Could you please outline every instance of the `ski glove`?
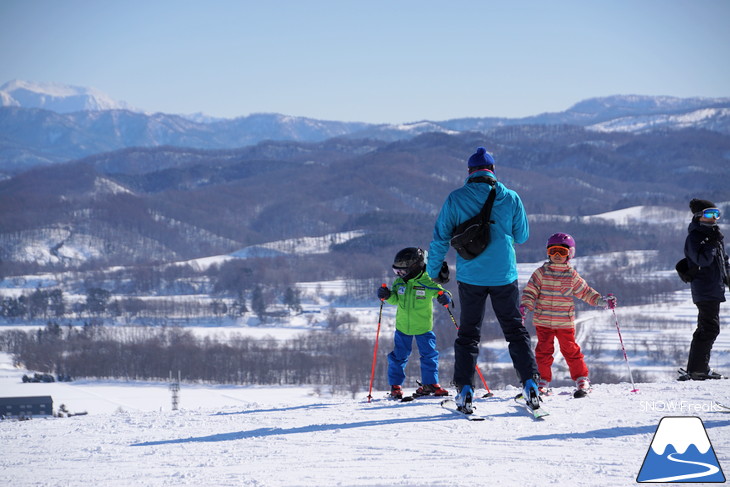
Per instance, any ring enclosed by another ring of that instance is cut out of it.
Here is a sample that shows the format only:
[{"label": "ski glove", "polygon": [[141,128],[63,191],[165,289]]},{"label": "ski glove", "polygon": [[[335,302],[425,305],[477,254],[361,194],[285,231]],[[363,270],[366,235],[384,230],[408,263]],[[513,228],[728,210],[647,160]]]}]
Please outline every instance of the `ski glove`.
[{"label": "ski glove", "polygon": [[527,310],[525,305],[520,305],[519,308],[520,313],[522,318],[524,319],[526,316]]},{"label": "ski glove", "polygon": [[442,264],[441,268],[437,277],[433,279],[435,283],[441,284],[445,284],[449,282],[449,269],[448,264],[444,261]]},{"label": "ski glove", "polygon": [[439,294],[437,298],[437,302],[442,305],[444,306],[448,306],[448,305],[451,301],[451,300],[448,294],[444,292],[439,292]]},{"label": "ski glove", "polygon": [[391,291],[386,287],[379,287],[377,291],[377,297],[382,300],[385,300],[389,298],[391,294]]},{"label": "ski glove", "polygon": [[617,302],[617,301],[616,297],[612,294],[608,294],[604,299],[605,300],[607,309],[615,309]]}]

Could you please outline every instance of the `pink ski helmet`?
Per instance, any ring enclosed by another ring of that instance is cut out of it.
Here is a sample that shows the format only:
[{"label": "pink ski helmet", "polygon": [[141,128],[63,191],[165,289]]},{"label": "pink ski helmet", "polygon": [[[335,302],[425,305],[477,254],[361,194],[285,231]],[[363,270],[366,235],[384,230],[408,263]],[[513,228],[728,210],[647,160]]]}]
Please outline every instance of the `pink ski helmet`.
[{"label": "pink ski helmet", "polygon": [[547,241],[546,248],[556,245],[566,246],[569,250],[569,259],[575,257],[575,242],[572,236],[566,233],[556,233],[551,235]]}]

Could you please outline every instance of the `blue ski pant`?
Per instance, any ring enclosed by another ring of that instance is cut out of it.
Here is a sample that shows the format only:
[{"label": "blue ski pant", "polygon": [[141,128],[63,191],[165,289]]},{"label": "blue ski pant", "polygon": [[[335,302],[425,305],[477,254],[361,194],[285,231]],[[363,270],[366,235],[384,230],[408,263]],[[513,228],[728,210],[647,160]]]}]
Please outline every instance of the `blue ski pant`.
[{"label": "blue ski pant", "polygon": [[455,358],[454,383],[458,388],[464,385],[475,386],[474,377],[479,351],[482,324],[487,297],[491,299],[492,308],[503,332],[514,367],[522,384],[539,372],[531,345],[529,333],[525,327],[519,309],[519,291],[517,280],[509,284],[501,286],[481,286],[458,282],[461,311],[459,328],[454,347]]},{"label": "blue ski pant", "polygon": [[415,338],[420,355],[421,377],[422,384],[435,384],[439,382],[438,377],[438,360],[439,354],[436,348],[436,337],[433,331],[418,335],[408,335],[396,330],[394,336],[394,350],[388,354],[388,379],[390,385],[402,385],[405,379],[405,371],[412,349],[413,338]]}]

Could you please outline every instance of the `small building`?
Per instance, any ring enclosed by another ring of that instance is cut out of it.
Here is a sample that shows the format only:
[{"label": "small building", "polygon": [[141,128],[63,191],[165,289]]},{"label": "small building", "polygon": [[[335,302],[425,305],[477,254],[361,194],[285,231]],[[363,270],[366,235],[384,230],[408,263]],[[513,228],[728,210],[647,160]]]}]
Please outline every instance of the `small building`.
[{"label": "small building", "polygon": [[53,401],[51,396],[27,396],[25,397],[12,397],[0,398],[0,417],[8,418],[15,417],[23,417],[42,416],[46,415],[51,416],[53,413]]}]

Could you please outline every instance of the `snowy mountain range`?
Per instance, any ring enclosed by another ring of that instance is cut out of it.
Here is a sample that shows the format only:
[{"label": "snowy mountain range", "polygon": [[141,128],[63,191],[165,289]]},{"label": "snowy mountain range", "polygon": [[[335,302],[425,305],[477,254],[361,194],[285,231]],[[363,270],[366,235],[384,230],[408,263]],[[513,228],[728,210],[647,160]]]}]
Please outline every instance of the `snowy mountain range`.
[{"label": "snowy mountain range", "polygon": [[13,173],[35,166],[67,161],[105,152],[132,147],[153,147],[168,146],[204,149],[228,149],[253,145],[265,140],[284,141],[317,142],[336,137],[393,141],[409,139],[425,133],[453,134],[467,132],[487,133],[510,126],[543,125],[578,125],[594,131],[639,133],[660,129],[665,130],[694,128],[730,134],[730,98],[678,98],[662,96],[614,96],[585,100],[562,112],[547,113],[521,118],[465,118],[442,121],[419,121],[403,124],[370,124],[359,122],[326,121],[278,114],[255,114],[229,119],[215,119],[202,114],[182,115],[157,113],[153,114],[134,109],[96,90],[51,83],[37,83],[15,80],[0,86],[0,172]]},{"label": "snowy mountain range", "polygon": [[42,83],[19,80],[11,80],[0,87],[0,106],[8,107],[37,108],[62,113],[68,113],[80,111],[121,110],[135,110],[125,102],[115,100],[103,93],[93,88],[78,87],[59,83]]}]

